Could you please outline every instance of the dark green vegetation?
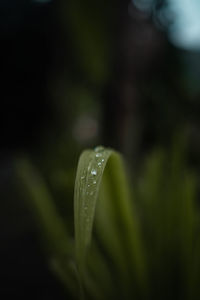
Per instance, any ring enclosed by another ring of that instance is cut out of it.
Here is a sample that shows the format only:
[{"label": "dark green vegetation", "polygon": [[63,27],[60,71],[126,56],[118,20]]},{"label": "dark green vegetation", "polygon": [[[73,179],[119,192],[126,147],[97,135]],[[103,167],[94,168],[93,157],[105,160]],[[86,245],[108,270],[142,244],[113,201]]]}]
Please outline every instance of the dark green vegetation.
[{"label": "dark green vegetation", "polygon": [[[134,294],[136,298],[177,298],[189,295],[189,288],[182,274],[191,274],[182,270],[183,262],[180,249],[188,249],[180,245],[179,236],[184,235],[187,244],[189,228],[184,232],[179,225],[181,212],[177,213],[176,201],[183,203],[181,194],[186,195],[185,189],[189,185],[195,185],[193,170],[199,176],[200,154],[200,84],[200,54],[176,48],[168,38],[169,28],[167,23],[160,24],[159,19],[164,17],[163,10],[168,10],[170,23],[178,17],[167,9],[168,0],[106,0],[100,1],[84,0],[1,0],[0,5],[1,76],[0,161],[0,254],[1,260],[0,283],[0,299],[17,298],[58,300],[79,294],[80,286],[86,295],[111,295],[120,298]],[[74,239],[73,190],[78,157],[83,150],[99,143],[123,153],[129,168],[129,175],[130,197],[123,197],[123,203],[134,207],[126,214],[119,213],[115,200],[120,194],[122,183],[116,184],[115,176],[125,176],[115,167],[110,175],[111,156],[104,172],[100,198],[97,202],[92,241],[86,252],[86,260],[76,258]],[[172,137],[176,131],[189,134],[187,160],[193,172],[189,171],[179,148],[173,156],[169,150]],[[17,183],[12,163],[19,157],[28,157],[18,167],[24,179]],[[151,11],[139,11],[133,4],[137,2],[151,3]],[[198,252],[198,241],[195,237],[192,250]],[[21,196],[15,191],[22,184]],[[60,279],[68,292],[64,295]],[[188,265],[199,267],[189,259]],[[75,265],[76,260],[81,265],[86,264],[85,268]],[[196,281],[199,275],[191,271]],[[195,225],[197,238],[198,221]],[[40,247],[39,236],[44,247]],[[193,277],[188,276],[194,285]],[[199,293],[194,289],[193,296]],[[103,199],[110,199],[105,204]],[[191,260],[196,258],[191,254]]]},{"label": "dark green vegetation", "polygon": [[185,160],[184,147],[177,144],[169,151],[157,150],[149,157],[140,176],[132,182],[128,179],[121,156],[115,151],[101,147],[83,152],[80,158],[76,178],[74,200],[75,228],[75,238],[71,227],[72,223],[69,218],[64,218],[65,212],[59,215],[56,204],[41,177],[28,161],[19,161],[17,169],[22,186],[27,190],[26,197],[35,215],[41,237],[49,258],[49,263],[73,298],[98,299],[199,299],[200,295],[199,279],[200,275],[200,238],[199,231],[200,219],[198,210],[196,181],[195,176],[185,167]]}]

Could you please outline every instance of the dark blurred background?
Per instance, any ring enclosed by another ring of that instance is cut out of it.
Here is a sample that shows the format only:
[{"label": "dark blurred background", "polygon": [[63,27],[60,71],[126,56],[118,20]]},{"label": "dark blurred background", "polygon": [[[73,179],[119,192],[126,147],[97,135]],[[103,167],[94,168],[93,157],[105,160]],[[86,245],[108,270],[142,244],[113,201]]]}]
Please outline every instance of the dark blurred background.
[{"label": "dark blurred background", "polygon": [[0,299],[6,299],[10,296],[25,296],[31,299],[66,299],[66,293],[48,268],[45,256],[40,247],[35,226],[29,209],[17,191],[14,163],[17,158],[25,155],[29,157],[44,177],[57,202],[61,215],[64,210],[70,219],[73,214],[73,186],[77,160],[82,149],[100,144],[115,148],[123,153],[134,173],[139,169],[144,159],[152,149],[161,146],[168,148],[175,133],[187,133],[189,148],[188,162],[198,171],[200,160],[200,135],[199,131],[200,89],[200,2],[196,0],[108,0],[97,1],[87,0],[0,0],[1,101],[0,106],[0,188],[1,192],[0,209]]}]

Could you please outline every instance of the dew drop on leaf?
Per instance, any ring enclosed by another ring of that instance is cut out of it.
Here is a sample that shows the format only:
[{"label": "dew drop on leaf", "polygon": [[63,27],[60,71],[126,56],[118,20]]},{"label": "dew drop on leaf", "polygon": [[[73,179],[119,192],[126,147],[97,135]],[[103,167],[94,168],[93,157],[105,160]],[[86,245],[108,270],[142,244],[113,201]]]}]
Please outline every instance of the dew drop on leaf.
[{"label": "dew drop on leaf", "polygon": [[104,151],[104,147],[102,146],[98,146],[93,150],[96,152],[100,152]]},{"label": "dew drop on leaf", "polygon": [[97,170],[93,169],[92,168],[91,173],[94,177],[95,176],[97,175]]}]

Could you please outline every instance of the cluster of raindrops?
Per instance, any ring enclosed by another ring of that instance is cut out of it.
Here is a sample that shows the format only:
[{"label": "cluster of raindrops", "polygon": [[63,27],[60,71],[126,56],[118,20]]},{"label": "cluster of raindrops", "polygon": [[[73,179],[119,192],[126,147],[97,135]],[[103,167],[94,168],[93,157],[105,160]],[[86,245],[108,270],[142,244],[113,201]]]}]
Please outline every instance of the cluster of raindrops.
[{"label": "cluster of raindrops", "polygon": [[103,157],[104,148],[101,146],[98,147],[97,146],[94,150],[96,154],[95,153],[95,157],[97,164],[98,167],[96,168],[100,169],[102,166],[105,160]]},{"label": "cluster of raindrops", "polygon": [[83,197],[84,201],[83,205],[84,207],[84,213],[86,222],[89,224],[90,220],[88,216],[89,215],[88,211],[89,203],[94,200],[95,192],[100,173],[102,172],[103,163],[105,162],[104,153],[105,149],[101,146],[95,148],[93,154],[92,152],[91,160],[88,165],[87,170],[87,175],[85,172],[81,177],[83,184],[82,189],[82,193],[84,193]]}]

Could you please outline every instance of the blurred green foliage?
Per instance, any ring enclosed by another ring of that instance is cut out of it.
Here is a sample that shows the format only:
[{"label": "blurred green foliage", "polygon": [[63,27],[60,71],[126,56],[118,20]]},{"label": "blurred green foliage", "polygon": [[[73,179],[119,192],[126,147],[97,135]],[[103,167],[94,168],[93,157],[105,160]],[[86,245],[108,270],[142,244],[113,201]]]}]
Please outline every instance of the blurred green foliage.
[{"label": "blurred green foliage", "polygon": [[[75,234],[80,227],[81,232],[74,241],[72,208],[74,199],[66,197],[65,201],[71,212],[63,211],[59,213],[57,199],[53,199],[46,184],[38,173],[28,160],[22,160],[17,163],[17,170],[22,191],[26,191],[27,204],[35,215],[38,228],[52,268],[57,274],[73,297],[83,297],[90,299],[199,299],[200,295],[199,281],[200,275],[200,257],[199,253],[200,245],[199,229],[200,223],[197,196],[197,178],[187,166],[185,144],[178,137],[172,147],[167,150],[156,150],[149,156],[139,176],[129,185],[130,181],[127,177],[122,160],[118,154],[109,150],[104,150],[101,155],[105,161],[105,165],[94,189],[88,208],[88,216],[83,213],[88,199],[90,177],[89,172],[95,168],[97,163],[95,157],[97,152],[93,151],[84,152],[80,159],[77,173],[75,189]],[[92,228],[96,198],[98,197],[92,243],[89,248],[90,238],[88,234]],[[88,229],[87,216],[91,218],[90,230]],[[76,256],[83,251],[86,255]],[[87,244],[82,243],[86,237]],[[79,246],[75,252],[75,244]],[[83,173],[86,179],[82,181]]]},{"label": "blurred green foliage", "polygon": [[[5,145],[11,148],[17,143],[17,147],[11,150],[15,158],[16,151],[29,153],[30,157],[19,161],[17,167],[22,194],[18,200],[25,199],[31,214],[35,214],[35,221],[51,267],[75,298],[81,287],[90,299],[102,298],[139,299],[198,299],[200,293],[198,285],[200,263],[199,258],[200,245],[198,236],[199,224],[197,176],[187,166],[183,144],[176,141],[170,150],[170,139],[176,129],[190,133],[190,159],[197,170],[199,163],[199,102],[198,65],[199,55],[184,53],[170,45],[165,31],[159,31],[154,14],[161,15],[159,10],[166,1],[153,1],[155,8],[153,15],[139,11],[128,1],[79,1],[68,0],[50,1],[44,5],[44,1],[2,1],[5,16],[1,20],[3,55],[3,90],[2,94],[6,94],[2,111],[6,111],[2,119],[5,136]],[[82,149],[100,143],[106,143],[125,152],[131,175],[125,184],[126,174],[118,161],[113,163],[110,158],[103,177],[95,221],[93,241],[89,251],[87,271],[83,283],[77,270],[74,235],[73,198],[75,175],[75,164]],[[5,201],[7,209],[5,215],[5,237],[9,230],[23,232],[29,221],[13,196],[6,190]],[[16,214],[15,207],[20,211],[22,223],[13,226]],[[138,172],[146,155],[153,148],[153,153],[149,155],[142,171]],[[155,150],[160,145],[164,145],[166,150]],[[123,210],[125,203],[132,207]],[[51,115],[46,115],[50,107]],[[132,186],[130,192],[127,182]]]}]

